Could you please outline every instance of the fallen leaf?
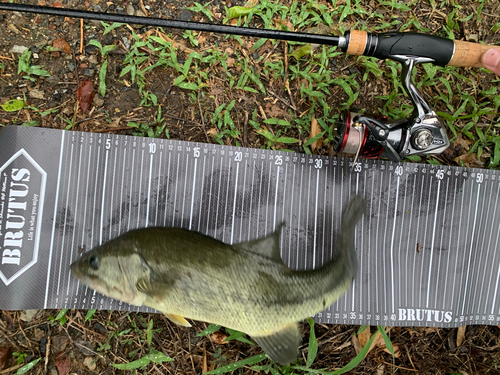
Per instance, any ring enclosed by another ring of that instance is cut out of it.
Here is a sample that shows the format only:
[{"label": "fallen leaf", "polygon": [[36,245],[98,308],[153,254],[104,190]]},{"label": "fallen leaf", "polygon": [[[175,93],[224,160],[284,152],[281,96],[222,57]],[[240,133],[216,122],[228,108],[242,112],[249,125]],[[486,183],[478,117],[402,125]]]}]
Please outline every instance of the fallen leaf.
[{"label": "fallen leaf", "polygon": [[21,321],[30,322],[33,318],[38,312],[40,310],[36,309],[33,309],[29,310],[25,310],[21,311],[20,316]]},{"label": "fallen leaf", "polygon": [[463,343],[465,336],[466,326],[462,326],[458,328],[457,333],[457,339],[456,341],[457,347],[461,346],[462,342]]},{"label": "fallen leaf", "polygon": [[[311,128],[310,132],[309,139],[311,139],[315,137],[320,133],[321,133],[321,128],[318,123],[318,121],[314,118],[316,117],[312,117],[311,124]],[[311,146],[311,150],[314,151],[322,146],[322,139],[320,138],[310,145]]]},{"label": "fallen leaf", "polygon": [[2,370],[7,364],[11,355],[12,349],[12,347],[8,347],[0,346],[0,370]]},{"label": "fallen leaf", "polygon": [[87,112],[93,100],[95,93],[95,91],[92,82],[88,79],[84,81],[83,81],[77,91],[77,99],[79,102],[80,107],[83,113]]},{"label": "fallen leaf", "polygon": [[56,2],[52,4],[51,7],[61,8],[62,7],[62,3],[60,2]]},{"label": "fallen leaf", "polygon": [[53,42],[52,46],[59,49],[67,54],[70,54],[71,52],[69,44],[62,38],[56,38]]},{"label": "fallen leaf", "polygon": [[67,375],[70,370],[71,366],[71,362],[69,358],[63,353],[61,353],[55,358],[55,362],[54,362],[58,372],[58,375]]},{"label": "fallen leaf", "polygon": [[9,112],[13,112],[21,110],[24,106],[24,101],[16,99],[11,99],[13,100],[10,100],[1,105],[0,107],[2,107],[4,111]]},{"label": "fallen leaf", "polygon": [[210,336],[214,343],[219,345],[223,344],[227,344],[228,342],[224,341],[228,338],[228,336],[220,332],[216,332],[210,335]]},{"label": "fallen leaf", "polygon": [[370,330],[371,327],[370,326],[366,326],[366,327],[362,332],[358,334],[358,339],[361,346],[362,347],[364,347],[367,343],[369,340],[371,335]]},{"label": "fallen leaf", "polygon": [[213,137],[217,135],[218,133],[216,128],[212,128],[208,130],[207,133],[209,135]]},{"label": "fallen leaf", "polygon": [[85,358],[83,362],[85,366],[87,366],[91,371],[95,370],[96,366],[96,359],[93,358],[89,356]]},{"label": "fallen leaf", "polygon": [[352,344],[355,349],[357,355],[362,349],[362,345],[360,345],[360,342],[358,338],[354,335],[352,335],[351,338]]},{"label": "fallen leaf", "polygon": [[466,167],[472,168],[477,167],[481,168],[484,167],[484,162],[479,158],[478,158],[476,153],[471,153],[473,154],[464,154],[457,157],[452,160],[459,165],[460,165],[460,161],[465,164]]}]

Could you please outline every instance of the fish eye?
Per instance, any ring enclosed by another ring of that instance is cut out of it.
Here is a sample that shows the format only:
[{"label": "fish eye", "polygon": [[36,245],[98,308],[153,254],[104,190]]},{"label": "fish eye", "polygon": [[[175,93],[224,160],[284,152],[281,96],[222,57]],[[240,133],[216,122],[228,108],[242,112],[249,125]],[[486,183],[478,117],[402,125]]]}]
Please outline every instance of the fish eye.
[{"label": "fish eye", "polygon": [[92,255],[89,259],[89,265],[92,269],[97,270],[99,269],[99,259],[96,255]]}]

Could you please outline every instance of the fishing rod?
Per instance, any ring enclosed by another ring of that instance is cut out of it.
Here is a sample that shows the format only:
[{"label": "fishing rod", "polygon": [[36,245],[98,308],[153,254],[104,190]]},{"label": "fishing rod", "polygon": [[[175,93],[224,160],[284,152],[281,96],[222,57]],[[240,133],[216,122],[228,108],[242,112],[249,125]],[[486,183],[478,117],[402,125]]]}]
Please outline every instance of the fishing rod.
[{"label": "fishing rod", "polygon": [[423,63],[430,63],[440,66],[475,67],[484,67],[481,61],[482,54],[493,46],[448,39],[431,35],[418,33],[390,32],[377,34],[353,29],[340,36],[335,36],[265,29],[173,20],[150,17],[144,17],[107,13],[0,2],[0,10],[23,12],[130,24],[236,35],[325,45],[338,46],[345,53],[360,56],[369,56],[381,59],[391,59],[402,64],[402,83],[414,106],[414,111],[410,117],[389,122],[384,118],[376,118],[347,111],[342,112],[341,123],[337,130],[334,147],[336,152],[354,154],[361,157],[372,158],[384,157],[399,163],[405,156],[440,154],[449,146],[449,140],[441,120],[427,102],[411,80],[411,74],[416,64]]}]

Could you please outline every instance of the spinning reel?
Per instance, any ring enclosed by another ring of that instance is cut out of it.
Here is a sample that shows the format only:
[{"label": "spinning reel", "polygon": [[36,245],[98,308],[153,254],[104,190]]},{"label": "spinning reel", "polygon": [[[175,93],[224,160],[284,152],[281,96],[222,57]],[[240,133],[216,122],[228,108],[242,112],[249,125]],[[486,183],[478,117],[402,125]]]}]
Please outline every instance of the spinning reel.
[{"label": "spinning reel", "polygon": [[409,95],[414,106],[414,111],[409,118],[399,119],[393,122],[389,122],[384,118],[375,118],[348,111],[344,111],[341,117],[341,124],[337,129],[337,134],[334,140],[334,150],[339,153],[355,154],[357,159],[358,157],[371,158],[385,157],[394,162],[399,162],[408,155],[433,155],[442,153],[450,144],[441,120],[425,100],[420,92],[411,81],[411,73],[416,63],[432,62],[432,59],[406,55],[396,55],[388,57],[403,64],[402,72],[403,86]]}]

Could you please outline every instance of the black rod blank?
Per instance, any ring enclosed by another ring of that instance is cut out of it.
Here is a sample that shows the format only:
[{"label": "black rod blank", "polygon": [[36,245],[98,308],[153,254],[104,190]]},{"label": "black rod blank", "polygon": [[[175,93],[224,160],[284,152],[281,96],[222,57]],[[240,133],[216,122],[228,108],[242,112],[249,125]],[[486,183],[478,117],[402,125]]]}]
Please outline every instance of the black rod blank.
[{"label": "black rod blank", "polygon": [[69,9],[58,8],[0,2],[0,10],[25,12],[57,16],[98,20],[108,22],[115,22],[127,24],[137,24],[148,26],[169,28],[236,35],[272,39],[338,46],[340,41],[340,37],[334,36],[274,30],[222,25],[197,22],[190,22],[157,18],[132,16],[112,13],[106,13]]}]

